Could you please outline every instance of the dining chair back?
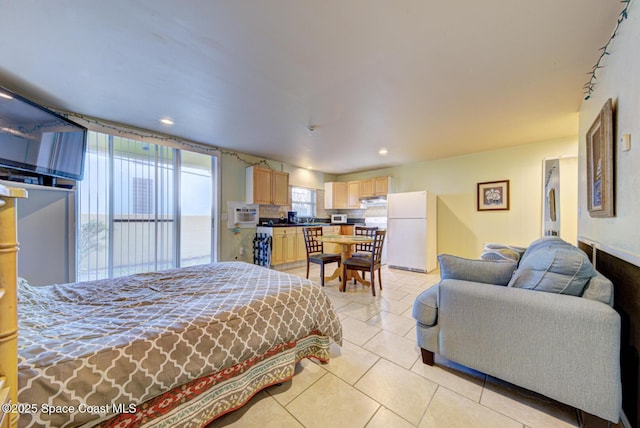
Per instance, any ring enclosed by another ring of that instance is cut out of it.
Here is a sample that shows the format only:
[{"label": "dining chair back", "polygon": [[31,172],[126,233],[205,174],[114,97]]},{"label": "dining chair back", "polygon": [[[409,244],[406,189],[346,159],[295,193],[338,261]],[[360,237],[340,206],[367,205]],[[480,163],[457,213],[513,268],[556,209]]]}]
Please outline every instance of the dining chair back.
[{"label": "dining chair back", "polygon": [[[359,243],[354,246],[354,257],[369,257],[372,249],[373,243]],[[378,227],[372,226],[354,226],[354,235],[359,236],[375,237],[375,233],[378,229]]]},{"label": "dining chair back", "polygon": [[309,278],[310,263],[319,264],[320,268],[321,285],[324,286],[325,271],[324,266],[330,263],[337,263],[339,268],[341,261],[341,254],[325,254],[324,249],[323,242],[318,238],[323,236],[323,227],[306,227],[303,229],[303,233],[306,249],[307,257],[306,274],[306,278]]},{"label": "dining chair back", "polygon": [[375,273],[377,270],[378,281],[380,289],[382,289],[381,273],[382,257],[382,250],[386,234],[386,230],[376,230],[368,257],[352,257],[347,259],[342,262],[342,266],[343,270],[342,275],[342,285],[341,290],[346,292],[346,274],[348,269],[371,273],[370,274],[370,280],[372,295],[375,296]]}]

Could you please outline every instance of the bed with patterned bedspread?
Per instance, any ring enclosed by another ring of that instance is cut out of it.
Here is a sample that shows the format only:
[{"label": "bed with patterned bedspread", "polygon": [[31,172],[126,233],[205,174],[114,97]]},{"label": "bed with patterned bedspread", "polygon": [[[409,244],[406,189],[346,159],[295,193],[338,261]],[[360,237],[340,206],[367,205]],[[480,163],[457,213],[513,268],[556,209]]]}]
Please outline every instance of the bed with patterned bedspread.
[{"label": "bed with patterned bedspread", "polygon": [[241,406],[261,389],[292,378],[296,361],[308,356],[328,362],[330,340],[342,345],[341,325],[328,299],[320,287],[303,278],[241,262],[223,262],[212,264],[82,283],[46,286],[20,285],[18,289],[19,335],[18,375],[20,411],[19,427],[46,426],[66,427],[81,426],[123,427],[138,426],[202,426],[219,416]]}]

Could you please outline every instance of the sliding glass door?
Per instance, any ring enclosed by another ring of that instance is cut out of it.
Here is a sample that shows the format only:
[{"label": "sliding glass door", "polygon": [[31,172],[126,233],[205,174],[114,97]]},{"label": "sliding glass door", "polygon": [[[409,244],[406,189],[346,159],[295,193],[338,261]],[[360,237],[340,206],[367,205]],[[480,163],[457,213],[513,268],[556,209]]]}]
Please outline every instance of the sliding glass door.
[{"label": "sliding glass door", "polygon": [[79,183],[78,208],[77,280],[81,281],[122,276],[136,273],[161,270],[181,266],[212,262],[212,239],[213,161],[211,156],[90,131],[85,166],[85,179]]}]

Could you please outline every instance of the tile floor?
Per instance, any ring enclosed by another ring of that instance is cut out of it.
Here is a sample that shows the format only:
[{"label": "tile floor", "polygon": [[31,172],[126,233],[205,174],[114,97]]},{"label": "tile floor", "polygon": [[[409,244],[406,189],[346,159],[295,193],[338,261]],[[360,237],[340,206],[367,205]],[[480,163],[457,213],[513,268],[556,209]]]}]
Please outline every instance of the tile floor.
[{"label": "tile floor", "polygon": [[[327,283],[324,289],[342,321],[344,342],[342,347],[332,344],[331,362],[325,364],[305,359],[297,365],[296,374],[291,381],[261,391],[247,405],[213,422],[209,427],[350,427],[384,428],[395,427],[497,427],[542,428],[579,426],[574,409],[446,360],[436,358],[436,367],[422,364],[415,338],[415,322],[411,315],[413,301],[419,293],[439,281],[439,274],[423,274],[383,268],[383,290],[373,297],[368,287],[349,285],[346,293],[339,292],[337,280]],[[319,281],[319,268],[312,266],[310,280]],[[306,268],[297,268],[287,272],[304,277]]]}]

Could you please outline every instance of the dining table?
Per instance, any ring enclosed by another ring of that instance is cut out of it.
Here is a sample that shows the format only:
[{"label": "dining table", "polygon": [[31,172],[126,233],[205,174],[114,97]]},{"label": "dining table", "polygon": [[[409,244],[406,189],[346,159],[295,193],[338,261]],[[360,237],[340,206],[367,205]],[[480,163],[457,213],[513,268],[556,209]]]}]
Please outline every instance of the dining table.
[{"label": "dining table", "polygon": [[[324,243],[338,244],[341,248],[341,262],[343,262],[352,256],[352,247],[357,244],[373,243],[375,238],[361,235],[324,235],[317,238]],[[346,275],[346,281],[353,279],[365,286],[369,286],[370,282],[365,280],[360,276],[358,271],[352,270],[347,270]],[[338,267],[331,276],[325,278],[325,283],[339,277],[342,273],[342,267]],[[340,285],[340,291],[345,291]]]}]

